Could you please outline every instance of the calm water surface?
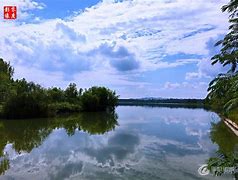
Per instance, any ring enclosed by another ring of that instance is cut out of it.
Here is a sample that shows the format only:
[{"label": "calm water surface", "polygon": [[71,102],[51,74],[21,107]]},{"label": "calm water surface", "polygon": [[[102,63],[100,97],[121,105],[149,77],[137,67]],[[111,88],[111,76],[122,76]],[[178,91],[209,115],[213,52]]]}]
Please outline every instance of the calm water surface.
[{"label": "calm water surface", "polygon": [[116,109],[116,114],[93,113],[81,114],[68,117],[43,120],[0,121],[0,179],[33,180],[53,179],[57,180],[64,179],[112,180],[127,179],[149,180],[166,179],[170,180],[177,179],[232,179],[232,176],[214,177],[212,175],[204,176],[199,175],[198,168],[205,163],[208,158],[215,156],[216,151],[220,150],[227,152],[232,152],[237,142],[237,138],[224,125],[216,114],[202,109],[168,108],[134,107],[132,106],[121,106]]}]

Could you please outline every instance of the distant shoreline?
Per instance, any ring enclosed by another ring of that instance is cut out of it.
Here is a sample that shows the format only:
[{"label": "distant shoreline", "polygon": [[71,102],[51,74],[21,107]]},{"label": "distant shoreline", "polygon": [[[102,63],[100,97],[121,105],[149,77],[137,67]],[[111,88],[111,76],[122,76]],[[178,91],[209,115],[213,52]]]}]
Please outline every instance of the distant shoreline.
[{"label": "distant shoreline", "polygon": [[119,99],[117,105],[122,106],[142,106],[161,107],[166,107],[177,108],[181,107],[188,108],[206,108],[207,110],[207,106],[205,104],[203,99],[145,99]]}]

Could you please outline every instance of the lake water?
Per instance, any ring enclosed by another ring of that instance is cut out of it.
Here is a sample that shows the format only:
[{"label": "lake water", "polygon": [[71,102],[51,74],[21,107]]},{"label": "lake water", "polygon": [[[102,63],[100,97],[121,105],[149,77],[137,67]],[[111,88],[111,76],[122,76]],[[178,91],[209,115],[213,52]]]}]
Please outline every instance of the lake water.
[{"label": "lake water", "polygon": [[123,179],[128,180],[149,180],[166,179],[170,180],[201,179],[232,179],[232,176],[213,177],[212,175],[201,176],[198,172],[198,168],[204,164],[211,157],[216,156],[216,151],[219,150],[226,153],[231,153],[238,142],[237,137],[233,135],[231,131],[227,129],[216,114],[202,109],[141,107],[129,106],[118,106],[115,114],[95,113],[88,113],[71,116],[52,119],[7,121],[0,121],[0,179],[33,180],[53,179],[58,180],[63,179],[112,180],[119,180]]}]

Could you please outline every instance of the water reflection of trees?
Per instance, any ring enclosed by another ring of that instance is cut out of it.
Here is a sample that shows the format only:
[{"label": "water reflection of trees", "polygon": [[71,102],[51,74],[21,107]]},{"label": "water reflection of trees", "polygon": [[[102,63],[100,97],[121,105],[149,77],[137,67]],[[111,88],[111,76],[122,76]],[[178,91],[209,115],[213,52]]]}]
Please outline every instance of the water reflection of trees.
[{"label": "water reflection of trees", "polygon": [[238,139],[236,135],[229,129],[226,126],[223,121],[221,121],[217,123],[212,123],[212,125],[210,135],[212,142],[218,145],[219,148],[216,154],[216,156],[212,157],[209,158],[208,163],[208,167],[211,172],[215,175],[219,176],[225,174],[230,173],[232,172],[224,172],[227,170],[233,170],[235,171],[231,173],[236,177],[234,178],[238,179],[238,172],[237,174],[238,166]]},{"label": "water reflection of trees", "polygon": [[81,113],[73,116],[57,118],[53,121],[55,125],[54,128],[64,128],[66,131],[68,135],[73,135],[75,132],[75,130],[81,130],[88,133],[92,135],[97,134],[103,134],[112,130],[114,130],[118,123],[117,121],[118,117],[116,113],[115,113],[93,112],[95,113]]},{"label": "water reflection of trees", "polygon": [[0,123],[0,175],[4,173],[9,167],[9,161],[7,157],[8,155],[4,153],[4,149],[7,144],[12,144],[12,146],[17,153],[26,152],[31,152],[35,148],[39,146],[43,143],[45,139],[54,129],[59,128],[64,128],[69,136],[74,135],[76,130],[80,130],[88,133],[92,135],[95,134],[103,134],[110,131],[115,129],[118,124],[117,119],[118,119],[117,114],[113,112],[107,113],[99,112],[101,113],[84,113],[76,114],[72,116],[64,117],[60,117],[52,119],[45,119],[23,120],[1,120]]}]

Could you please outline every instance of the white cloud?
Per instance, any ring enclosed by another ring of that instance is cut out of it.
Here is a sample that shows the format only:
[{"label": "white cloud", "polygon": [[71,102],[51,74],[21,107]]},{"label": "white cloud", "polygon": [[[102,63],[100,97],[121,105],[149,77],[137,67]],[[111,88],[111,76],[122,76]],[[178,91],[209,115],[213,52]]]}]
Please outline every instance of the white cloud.
[{"label": "white cloud", "polygon": [[210,39],[206,42],[206,46],[208,50],[208,58],[204,58],[200,60],[199,60],[197,65],[198,69],[196,72],[190,72],[186,73],[185,79],[188,80],[192,80],[196,79],[198,80],[204,78],[211,79],[218,75],[218,74],[227,72],[229,68],[229,66],[225,67],[224,68],[221,64],[217,63],[213,65],[211,65],[212,60],[208,59],[219,53],[220,49],[220,47],[215,47],[214,44],[218,41],[222,39],[223,39],[224,35],[218,34],[218,35],[212,38],[208,38]]},{"label": "white cloud", "polygon": [[62,35],[61,34],[61,38],[64,38],[64,36],[68,37],[71,41],[80,41],[84,43],[86,42],[86,36],[81,34],[76,33],[73,28],[71,28],[66,25],[62,23],[57,23],[56,26],[56,30],[57,30],[61,31]]},{"label": "white cloud", "polygon": [[189,83],[185,81],[185,82],[180,83],[176,83],[166,82],[164,85],[164,89],[181,89],[185,88],[192,89],[200,89],[200,88],[205,86],[206,88],[207,83],[203,82],[195,83]]},{"label": "white cloud", "polygon": [[[88,79],[93,78],[94,74],[99,74],[103,77],[111,74],[110,78],[101,79],[102,84],[108,84],[119,81],[124,78],[123,83],[130,84],[134,82],[133,77],[135,73],[168,68],[173,68],[187,64],[193,64],[198,62],[198,72],[187,73],[186,79],[203,76],[206,69],[205,62],[199,59],[183,58],[185,59],[163,60],[164,55],[181,53],[188,54],[196,54],[206,56],[210,55],[206,43],[212,37],[223,34],[227,31],[227,16],[221,13],[220,8],[227,1],[223,0],[218,2],[213,0],[208,1],[200,0],[192,0],[188,2],[187,0],[170,1],[166,0],[139,0],[118,2],[111,0],[104,0],[98,4],[72,17],[62,20],[63,19],[42,20],[34,24],[11,24],[0,21],[4,28],[0,35],[0,46],[5,48],[0,48],[0,54],[3,58],[12,62],[14,66],[20,67],[26,67],[30,69],[36,69],[47,73],[61,74],[57,79],[70,79],[80,76],[86,72],[94,72],[92,74],[88,73]],[[21,0],[19,1],[12,1],[21,7],[23,14],[31,10],[44,8],[44,5],[30,0],[26,1]],[[166,84],[173,87],[177,84]],[[123,76],[121,72],[126,72]],[[23,72],[22,76],[27,74]]]},{"label": "white cloud", "polygon": [[199,61],[197,65],[198,69],[198,71],[196,72],[190,72],[186,73],[185,79],[187,80],[191,80],[198,79],[198,80],[202,78],[206,78],[210,80],[218,75],[218,74],[227,72],[229,67],[224,67],[220,64],[211,65],[211,60],[209,59],[203,59]]},{"label": "white cloud", "polygon": [[180,84],[178,83],[174,83],[166,82],[164,86],[165,89],[174,89],[180,87]]}]

